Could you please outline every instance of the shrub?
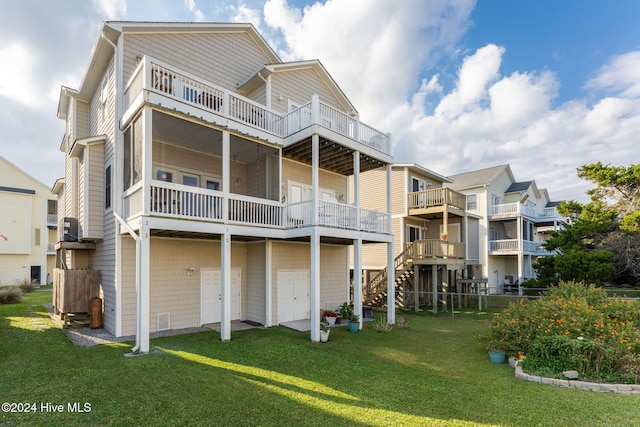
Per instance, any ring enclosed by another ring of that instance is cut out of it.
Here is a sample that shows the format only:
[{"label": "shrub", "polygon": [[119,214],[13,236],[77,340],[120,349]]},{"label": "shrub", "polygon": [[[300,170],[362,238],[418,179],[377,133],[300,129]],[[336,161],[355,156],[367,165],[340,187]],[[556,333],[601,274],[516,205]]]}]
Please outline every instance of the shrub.
[{"label": "shrub", "polygon": [[382,332],[386,333],[391,331],[393,326],[389,324],[387,320],[387,317],[383,315],[379,319],[375,319],[374,322],[374,327],[377,332]]},{"label": "shrub", "polygon": [[13,288],[0,288],[0,304],[9,304],[18,303],[22,301],[23,293],[20,288],[11,287]]},{"label": "shrub", "polygon": [[23,294],[29,293],[34,291],[35,289],[35,288],[32,284],[26,283],[24,283],[20,285],[20,289],[22,290]]},{"label": "shrub", "polygon": [[558,375],[564,370],[576,370],[583,376],[588,376],[597,380],[612,379],[636,382],[640,355],[640,304],[634,301],[608,299],[603,289],[577,282],[566,282],[549,290],[543,299],[512,302],[502,313],[495,315],[487,337],[487,346],[500,347],[510,354],[522,352],[527,355],[526,367],[537,371],[554,372]]}]

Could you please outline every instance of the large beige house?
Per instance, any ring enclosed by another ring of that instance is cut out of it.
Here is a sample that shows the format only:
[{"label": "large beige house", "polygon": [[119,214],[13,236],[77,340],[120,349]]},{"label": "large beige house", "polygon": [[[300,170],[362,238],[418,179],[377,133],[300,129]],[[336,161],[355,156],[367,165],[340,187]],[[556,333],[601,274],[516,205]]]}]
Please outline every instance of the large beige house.
[{"label": "large beige house", "polygon": [[[58,115],[67,125],[60,149],[65,153],[65,177],[55,187],[60,196],[58,250],[63,284],[65,271],[88,269],[100,271],[100,293],[104,302],[104,327],[117,336],[136,335],[136,350],[148,352],[150,332],[221,322],[221,340],[230,340],[232,321],[243,320],[270,326],[298,320],[309,320],[311,341],[319,340],[320,309],[336,307],[350,298],[350,251],[355,255],[355,270],[362,270],[361,253],[369,243],[381,243],[388,249],[387,264],[393,263],[393,236],[390,229],[391,136],[361,122],[356,109],[319,61],[283,62],[251,24],[106,22],[101,27],[79,89],[61,88]],[[360,203],[360,174],[380,168],[385,171],[377,194],[388,201],[375,209]],[[355,312],[362,310],[362,280],[353,281]],[[349,177],[354,179],[356,186],[349,188]],[[387,283],[392,289],[394,280],[391,274]],[[393,323],[392,304],[388,314]]]},{"label": "large beige house", "polygon": [[27,283],[48,284],[52,273],[55,259],[54,243],[56,238],[57,214],[56,216],[57,202],[50,188],[32,177],[0,155],[0,286],[11,285],[19,285]]}]

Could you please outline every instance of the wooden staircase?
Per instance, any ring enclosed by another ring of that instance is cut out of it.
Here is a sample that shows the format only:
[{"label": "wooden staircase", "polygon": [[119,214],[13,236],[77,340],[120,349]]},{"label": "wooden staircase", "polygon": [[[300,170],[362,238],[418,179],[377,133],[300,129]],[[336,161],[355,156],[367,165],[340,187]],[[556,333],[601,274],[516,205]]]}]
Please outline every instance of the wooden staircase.
[{"label": "wooden staircase", "polygon": [[[404,296],[407,292],[413,290],[414,285],[413,280],[414,273],[413,264],[411,256],[411,246],[395,258],[394,262],[395,274],[395,283],[394,287],[395,293],[395,303],[396,307],[404,307],[406,303]],[[377,273],[369,282],[368,293],[364,299],[364,305],[372,306],[387,307],[387,285],[388,269],[386,268]]]}]

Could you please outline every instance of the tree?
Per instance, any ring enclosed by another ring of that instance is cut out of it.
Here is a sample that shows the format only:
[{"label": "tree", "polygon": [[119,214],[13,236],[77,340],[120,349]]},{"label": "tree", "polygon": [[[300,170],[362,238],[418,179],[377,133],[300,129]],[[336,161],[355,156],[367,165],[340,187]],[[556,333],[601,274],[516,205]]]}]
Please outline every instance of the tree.
[{"label": "tree", "polygon": [[591,201],[584,205],[574,201],[562,203],[558,208],[560,213],[570,219],[570,223],[563,229],[553,234],[551,238],[545,245],[547,249],[557,251],[557,255],[541,259],[535,266],[538,274],[538,284],[544,286],[574,279],[601,285],[612,282],[619,284],[637,283],[640,276],[640,164],[627,167],[606,165],[599,163],[581,166],[577,170],[578,176],[594,183],[596,187],[588,191]]}]

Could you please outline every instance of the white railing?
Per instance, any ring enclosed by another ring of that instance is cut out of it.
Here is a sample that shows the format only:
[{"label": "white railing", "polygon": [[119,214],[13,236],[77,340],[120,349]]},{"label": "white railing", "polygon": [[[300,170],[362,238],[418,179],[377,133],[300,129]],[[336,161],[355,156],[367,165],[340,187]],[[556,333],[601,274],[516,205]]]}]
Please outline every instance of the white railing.
[{"label": "white railing", "polygon": [[492,205],[490,208],[490,216],[499,216],[522,215],[540,220],[548,219],[562,220],[562,218],[558,213],[555,207],[551,208],[546,208],[541,212],[536,211],[535,208],[524,205],[518,202],[512,203],[497,205]]},{"label": "white railing", "polygon": [[508,240],[494,240],[490,241],[490,252],[518,251],[520,246],[518,239],[510,239]]},{"label": "white railing", "polygon": [[354,206],[326,200],[319,200],[318,213],[318,225],[349,229],[358,229],[357,225],[357,208]]},{"label": "white railing", "polygon": [[[149,214],[155,216],[161,216],[206,221],[221,222],[225,220],[223,209],[224,193],[218,191],[153,180],[150,189]],[[231,193],[228,200],[228,213],[226,218],[231,223],[255,226],[288,229],[313,225],[312,204],[311,200],[289,204]],[[357,208],[352,205],[323,200],[319,200],[317,225],[331,227],[380,233],[389,233],[388,213],[365,209],[360,209],[360,220],[358,224]],[[128,211],[128,215],[134,215],[138,212]],[[141,194],[138,189],[135,194]]]},{"label": "white railing", "polygon": [[306,201],[291,203],[284,206],[283,211],[283,228],[295,228],[308,226],[312,224],[312,205],[310,200]]},{"label": "white railing", "polygon": [[231,222],[264,227],[280,227],[282,223],[282,204],[277,202],[242,195],[232,194],[229,198],[229,221]]},{"label": "white railing", "polygon": [[389,215],[385,212],[378,211],[360,208],[360,229],[364,231],[376,232],[385,233],[390,233],[389,226]]},{"label": "white railing", "polygon": [[358,118],[342,112],[327,104],[320,102],[316,95],[314,101],[303,105],[291,113],[281,114],[258,103],[171,66],[145,56],[129,79],[124,92],[125,106],[129,107],[142,89],[151,90],[223,116],[252,126],[283,138],[291,135],[314,123],[383,153],[391,155],[390,139],[388,135],[360,122]]},{"label": "white railing", "polygon": [[151,186],[149,210],[151,214],[165,216],[196,219],[217,220],[222,220],[222,193],[218,191],[202,189],[154,180]]},{"label": "white railing", "polygon": [[519,251],[522,245],[523,252],[540,255],[550,254],[551,252],[547,251],[543,246],[543,242],[538,242],[523,240],[520,246],[518,239],[511,239],[507,240],[498,240],[490,241],[490,252],[496,253],[505,252],[510,252],[510,253]]},{"label": "white railing", "polygon": [[497,205],[492,205],[490,209],[491,210],[490,214],[491,216],[498,215],[510,215],[517,214],[521,211],[519,209],[520,203],[512,203]]}]

